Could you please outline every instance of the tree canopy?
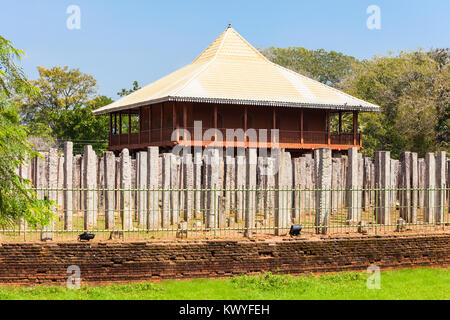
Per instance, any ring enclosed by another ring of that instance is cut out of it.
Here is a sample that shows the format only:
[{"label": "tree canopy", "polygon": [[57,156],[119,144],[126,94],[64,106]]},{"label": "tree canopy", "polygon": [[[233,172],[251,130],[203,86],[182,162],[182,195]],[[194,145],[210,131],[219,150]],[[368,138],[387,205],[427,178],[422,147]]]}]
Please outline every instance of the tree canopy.
[{"label": "tree canopy", "polygon": [[364,133],[363,146],[366,153],[371,155],[376,150],[390,150],[394,156],[398,157],[400,152],[406,150],[418,152],[421,157],[427,152],[449,149],[449,133],[450,121],[449,113],[450,101],[449,97],[450,79],[448,56],[444,60],[442,54],[449,51],[438,50],[430,52],[401,52],[397,55],[379,56],[372,59],[363,61],[355,65],[354,70],[339,86],[350,94],[379,105],[383,108],[380,113],[362,113],[361,118],[361,127]]},{"label": "tree canopy", "polygon": [[22,220],[34,225],[39,224],[44,225],[48,224],[52,216],[49,201],[37,200],[36,193],[29,189],[30,181],[21,178],[18,172],[18,167],[36,155],[27,141],[27,131],[19,124],[18,106],[13,97],[18,94],[34,95],[37,90],[31,86],[24,76],[22,69],[15,64],[25,53],[14,48],[11,42],[0,36],[0,178],[0,226],[7,226]]},{"label": "tree canopy", "polygon": [[267,58],[273,62],[309,77],[313,78],[325,84],[334,86],[338,83],[352,71],[353,66],[357,59],[351,56],[345,55],[339,52],[333,51],[326,51],[323,49],[311,50],[301,47],[296,47],[280,48],[271,47],[261,51]]},{"label": "tree canopy", "polygon": [[[449,101],[450,79],[449,68],[450,54],[448,49],[436,49],[426,52],[420,50],[382,56],[376,56],[371,59],[360,61],[355,58],[335,51],[311,50],[300,47],[278,48],[272,47],[261,51],[272,61],[285,67],[347,92],[352,95],[381,106],[381,113],[361,113],[360,118],[360,128],[363,132],[363,153],[372,156],[376,150],[390,150],[394,158],[398,157],[400,152],[407,150],[418,152],[421,157],[427,152],[450,149],[450,105]],[[332,129],[335,124],[332,120]]]},{"label": "tree canopy", "polygon": [[103,96],[99,96],[97,92],[97,83],[94,77],[84,73],[77,69],[71,69],[67,66],[63,67],[56,66],[49,69],[38,67],[39,78],[31,83],[40,90],[38,95],[23,95],[21,101],[21,114],[23,124],[27,126],[32,136],[40,136],[49,137],[56,140],[70,140],[74,142],[74,148],[79,152],[84,144],[92,144],[95,149],[99,151],[106,149],[107,143],[109,119],[103,116],[94,116],[91,112],[95,109],[111,103],[113,99]]}]

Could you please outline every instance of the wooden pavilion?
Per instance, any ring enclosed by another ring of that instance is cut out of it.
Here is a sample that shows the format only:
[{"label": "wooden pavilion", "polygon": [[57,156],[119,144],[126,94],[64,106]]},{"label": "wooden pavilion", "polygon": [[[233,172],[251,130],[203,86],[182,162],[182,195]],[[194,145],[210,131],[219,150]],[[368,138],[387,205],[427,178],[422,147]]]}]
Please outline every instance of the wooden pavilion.
[{"label": "wooden pavilion", "polygon": [[[119,151],[126,147],[132,152],[154,145],[168,150],[177,144],[198,145],[206,146],[211,143],[210,139],[206,140],[191,133],[190,140],[183,135],[172,135],[175,129],[181,128],[193,131],[194,121],[201,121],[203,133],[211,127],[222,131],[224,140],[215,142],[224,147],[235,147],[241,145],[234,139],[227,141],[225,129],[234,129],[279,129],[278,147],[299,152],[303,152],[322,147],[328,147],[334,150],[344,150],[350,147],[361,147],[361,134],[358,130],[358,112],[379,111],[379,107],[354,97],[271,62],[234,30],[229,26],[213,43],[190,64],[137,91],[95,111],[96,115],[110,114],[109,150]],[[342,128],[342,118],[345,113],[353,114],[352,129],[345,132]],[[271,147],[270,134],[268,140],[252,145],[257,147]],[[252,146],[251,142],[244,140],[245,147]],[[331,128],[332,116],[337,124]]]}]

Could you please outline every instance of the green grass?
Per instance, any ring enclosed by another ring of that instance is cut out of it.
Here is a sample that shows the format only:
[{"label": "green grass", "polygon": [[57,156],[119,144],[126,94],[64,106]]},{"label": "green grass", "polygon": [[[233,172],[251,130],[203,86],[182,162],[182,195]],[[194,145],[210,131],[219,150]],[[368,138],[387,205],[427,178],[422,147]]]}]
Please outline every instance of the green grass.
[{"label": "green grass", "polygon": [[450,299],[450,268],[414,268],[381,272],[381,288],[377,290],[367,288],[366,284],[369,274],[362,272],[351,272],[332,274],[325,274],[318,276],[301,276],[279,275],[270,273],[254,276],[243,276],[227,279],[170,280],[159,282],[150,282],[115,285],[93,286],[82,286],[80,290],[56,286],[50,287],[0,287],[0,299],[176,299],[321,299]]}]

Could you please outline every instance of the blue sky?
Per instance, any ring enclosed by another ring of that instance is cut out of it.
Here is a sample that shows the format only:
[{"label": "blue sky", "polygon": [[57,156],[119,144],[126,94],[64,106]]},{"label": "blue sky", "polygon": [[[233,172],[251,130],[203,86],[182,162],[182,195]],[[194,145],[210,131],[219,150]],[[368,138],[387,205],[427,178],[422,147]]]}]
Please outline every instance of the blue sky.
[{"label": "blue sky", "polygon": [[[199,54],[230,24],[255,47],[275,46],[279,47],[298,46],[314,49],[336,50],[359,58],[369,58],[376,54],[385,54],[389,51],[421,48],[450,47],[450,0],[389,0],[342,0],[248,1],[240,0],[203,1],[73,0],[0,0],[0,35],[14,42],[15,46],[25,51],[27,55],[21,64],[30,78],[37,78],[36,66],[51,67],[57,65],[74,67],[92,75],[98,80],[100,93],[117,99],[116,93],[122,88],[129,88],[134,80],[138,80],[141,86],[148,84],[169,73],[189,63]],[[378,5],[381,10],[381,30],[369,30],[366,26],[367,15],[366,10],[369,5]],[[65,26],[69,15],[65,12],[69,5],[78,5],[81,10],[81,30],[70,30]]]}]

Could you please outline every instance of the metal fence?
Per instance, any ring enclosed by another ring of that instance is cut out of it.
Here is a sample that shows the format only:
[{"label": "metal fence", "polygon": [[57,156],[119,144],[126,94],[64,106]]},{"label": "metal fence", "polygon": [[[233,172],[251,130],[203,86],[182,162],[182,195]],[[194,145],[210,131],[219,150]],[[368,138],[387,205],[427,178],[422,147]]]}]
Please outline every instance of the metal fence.
[{"label": "metal fence", "polygon": [[38,198],[53,200],[54,218],[51,225],[43,227],[32,227],[19,220],[16,225],[3,228],[0,232],[0,241],[77,241],[79,234],[87,231],[96,235],[94,241],[113,240],[140,241],[187,239],[215,239],[266,238],[287,237],[292,224],[302,225],[301,238],[377,235],[401,233],[425,233],[448,232],[450,223],[450,188],[419,188],[305,189],[137,189],[127,188],[123,189],[81,188],[66,189],[56,188],[34,188]]}]

